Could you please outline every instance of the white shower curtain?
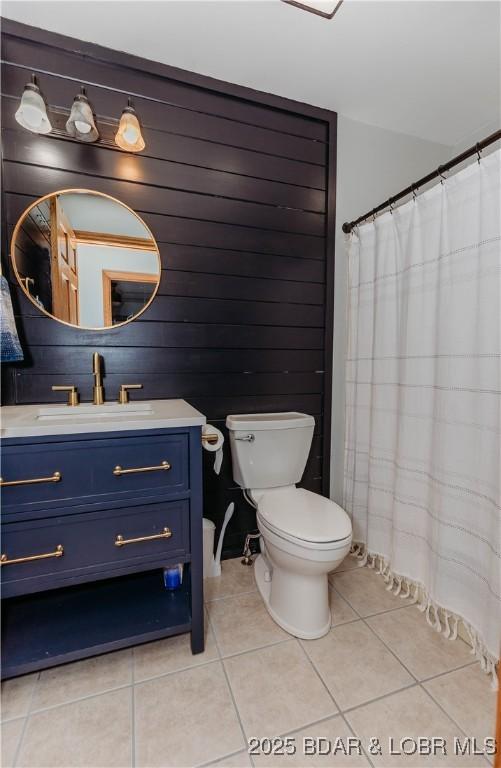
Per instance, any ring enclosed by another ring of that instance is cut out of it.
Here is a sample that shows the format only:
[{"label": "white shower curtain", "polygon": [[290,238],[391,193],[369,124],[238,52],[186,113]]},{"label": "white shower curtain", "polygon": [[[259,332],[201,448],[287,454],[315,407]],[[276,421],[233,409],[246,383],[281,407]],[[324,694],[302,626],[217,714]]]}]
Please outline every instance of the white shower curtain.
[{"label": "white shower curtain", "polygon": [[494,660],[499,658],[501,631],[501,207],[500,195],[501,151],[495,151],[402,206],[358,228],[349,238],[349,329],[346,384],[345,507],[352,515],[355,542],[370,564],[377,564],[395,591],[417,597],[430,622],[449,635],[456,632],[457,620],[462,620],[474,648],[487,671],[494,672]]}]

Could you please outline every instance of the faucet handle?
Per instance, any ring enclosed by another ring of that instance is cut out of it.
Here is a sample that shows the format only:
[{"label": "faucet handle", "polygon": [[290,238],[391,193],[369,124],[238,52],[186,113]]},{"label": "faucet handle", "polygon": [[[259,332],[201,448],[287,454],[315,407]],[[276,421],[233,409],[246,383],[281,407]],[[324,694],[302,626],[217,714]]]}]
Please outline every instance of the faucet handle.
[{"label": "faucet handle", "polygon": [[118,400],[119,404],[127,404],[129,401],[129,395],[128,390],[135,389],[140,389],[144,386],[141,384],[122,384],[120,388]]},{"label": "faucet handle", "polygon": [[67,406],[77,406],[79,403],[79,399],[78,390],[76,386],[72,385],[52,385],[52,391],[68,391],[68,399]]}]

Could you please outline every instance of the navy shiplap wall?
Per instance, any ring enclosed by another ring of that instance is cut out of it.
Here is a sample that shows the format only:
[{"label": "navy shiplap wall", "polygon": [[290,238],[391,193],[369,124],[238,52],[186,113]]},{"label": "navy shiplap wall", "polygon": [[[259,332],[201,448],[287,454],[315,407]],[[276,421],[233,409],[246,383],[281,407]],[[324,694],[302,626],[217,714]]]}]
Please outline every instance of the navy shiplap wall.
[{"label": "navy shiplap wall", "polygon": [[[34,199],[49,192],[74,187],[95,189],[123,200],[143,217],[156,237],[161,252],[162,274],[159,294],[147,312],[126,327],[100,333],[70,329],[41,315],[25,298],[10,277],[18,328],[26,355],[25,363],[4,367],[4,403],[53,402],[52,383],[77,384],[83,399],[91,399],[91,353],[97,350],[105,359],[107,398],[114,399],[122,381],[143,382],[140,398],[184,397],[208,416],[208,420],[222,428],[226,413],[298,409],[315,415],[317,427],[303,486],[328,494],[335,196],[336,114],[182,71],[89,44],[4,20],[2,39],[3,186],[3,266],[14,226],[23,209]],[[85,145],[59,135],[39,136],[19,128],[13,116],[30,73],[35,72],[52,111],[53,126],[62,130],[72,100],[82,83],[94,108],[105,145]],[[210,472],[210,455],[205,455],[205,514],[219,524],[230,500],[238,505],[225,542],[226,555],[240,550],[245,532],[255,527],[255,516],[233,483],[228,450],[220,478]],[[141,155],[126,154],[112,145],[115,123],[130,94],[143,123],[146,149]]]}]

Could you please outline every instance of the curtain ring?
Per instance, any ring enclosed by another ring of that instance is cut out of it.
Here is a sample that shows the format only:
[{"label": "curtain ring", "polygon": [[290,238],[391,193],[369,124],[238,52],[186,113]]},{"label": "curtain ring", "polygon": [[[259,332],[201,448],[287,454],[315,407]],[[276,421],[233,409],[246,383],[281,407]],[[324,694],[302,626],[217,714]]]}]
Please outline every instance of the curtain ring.
[{"label": "curtain ring", "polygon": [[413,186],[412,191],[413,200],[416,201],[417,197],[417,190],[420,188],[416,186]]},{"label": "curtain ring", "polygon": [[443,173],[443,166],[439,166],[437,170],[438,174],[440,176],[441,182],[439,183],[443,184],[446,179],[446,178]]},{"label": "curtain ring", "polygon": [[376,218],[376,209],[373,209],[372,214],[372,221],[375,222]]},{"label": "curtain ring", "polygon": [[478,164],[480,164],[481,158],[481,153],[480,144],[478,143],[476,144],[477,160]]},{"label": "curtain ring", "polygon": [[393,209],[392,198],[389,198],[388,203],[390,213],[393,214]]}]

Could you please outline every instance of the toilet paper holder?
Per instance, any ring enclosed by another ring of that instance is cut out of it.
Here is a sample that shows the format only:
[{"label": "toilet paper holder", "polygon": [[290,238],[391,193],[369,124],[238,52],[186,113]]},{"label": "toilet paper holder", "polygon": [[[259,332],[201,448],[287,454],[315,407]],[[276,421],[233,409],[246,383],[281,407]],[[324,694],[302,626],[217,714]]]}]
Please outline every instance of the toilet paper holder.
[{"label": "toilet paper holder", "polygon": [[218,440],[218,435],[216,434],[202,434],[201,439],[203,444],[204,443],[215,444]]}]

